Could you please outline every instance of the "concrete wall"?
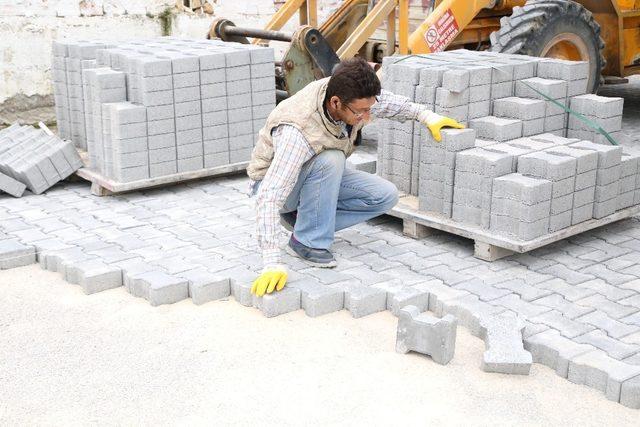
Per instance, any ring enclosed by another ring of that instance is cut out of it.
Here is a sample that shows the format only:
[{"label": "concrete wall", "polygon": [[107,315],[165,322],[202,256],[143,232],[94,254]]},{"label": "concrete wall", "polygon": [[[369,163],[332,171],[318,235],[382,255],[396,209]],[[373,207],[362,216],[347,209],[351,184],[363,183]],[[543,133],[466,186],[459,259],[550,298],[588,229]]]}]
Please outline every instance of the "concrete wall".
[{"label": "concrete wall", "polygon": [[[55,38],[119,40],[140,37],[158,36],[162,34],[162,22],[158,15],[169,7],[174,13],[171,29],[171,34],[204,38],[213,19],[212,15],[187,13],[174,8],[175,0],[14,0],[10,2],[0,2],[0,126],[19,120],[26,123],[32,123],[41,120],[48,122],[54,120],[52,90],[50,74],[51,43]],[[263,27],[281,4],[283,0],[208,0],[214,6],[214,15],[226,17],[243,26]],[[340,4],[341,0],[320,0],[319,15],[321,20]],[[291,31],[296,25],[292,21],[287,27]],[[282,50],[284,45],[274,46]]]}]

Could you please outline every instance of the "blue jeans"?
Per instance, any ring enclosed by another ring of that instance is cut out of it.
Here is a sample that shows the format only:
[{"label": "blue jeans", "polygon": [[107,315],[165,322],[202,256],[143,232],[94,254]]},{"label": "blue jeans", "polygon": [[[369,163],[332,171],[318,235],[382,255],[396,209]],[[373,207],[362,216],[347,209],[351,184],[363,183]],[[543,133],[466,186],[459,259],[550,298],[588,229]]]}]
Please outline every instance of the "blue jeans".
[{"label": "blue jeans", "polygon": [[398,191],[394,184],[378,176],[364,172],[345,168],[346,158],[342,151],[333,149],[324,151],[305,163],[302,168],[295,186],[281,210],[282,213],[297,211],[297,217],[293,235],[301,243],[309,247],[319,249],[329,249],[334,240],[334,232],[349,227],[388,212],[398,202]]}]

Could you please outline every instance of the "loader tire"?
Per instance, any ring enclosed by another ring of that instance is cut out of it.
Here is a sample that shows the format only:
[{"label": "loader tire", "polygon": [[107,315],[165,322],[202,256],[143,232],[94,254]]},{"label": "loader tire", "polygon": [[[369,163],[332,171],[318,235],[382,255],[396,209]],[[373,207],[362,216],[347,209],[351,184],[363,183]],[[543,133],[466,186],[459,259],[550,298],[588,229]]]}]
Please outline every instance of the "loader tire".
[{"label": "loader tire", "polygon": [[492,33],[490,37],[492,46],[491,50],[497,52],[522,54],[541,57],[551,57],[572,60],[584,60],[589,62],[590,68],[588,91],[595,93],[600,85],[602,78],[601,74],[606,62],[603,54],[604,42],[600,36],[601,32],[600,26],[589,11],[582,5],[570,0],[536,0],[527,2],[523,7],[514,7],[511,16],[501,18],[501,30]]}]

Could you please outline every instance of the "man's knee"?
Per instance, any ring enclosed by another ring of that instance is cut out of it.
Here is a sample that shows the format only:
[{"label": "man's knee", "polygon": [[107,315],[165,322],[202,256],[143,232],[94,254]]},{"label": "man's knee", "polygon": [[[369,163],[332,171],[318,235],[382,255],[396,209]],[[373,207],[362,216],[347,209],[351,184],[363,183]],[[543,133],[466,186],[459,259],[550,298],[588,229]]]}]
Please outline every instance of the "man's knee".
[{"label": "man's knee", "polygon": [[394,207],[397,203],[399,198],[399,193],[397,188],[394,184],[390,182],[385,180],[380,189],[380,205],[384,206],[385,210],[389,210]]},{"label": "man's knee", "polygon": [[325,150],[318,154],[314,162],[314,166],[320,168],[324,170],[337,171],[344,170],[345,165],[346,161],[346,157],[343,151],[335,149],[328,149],[330,150]]}]

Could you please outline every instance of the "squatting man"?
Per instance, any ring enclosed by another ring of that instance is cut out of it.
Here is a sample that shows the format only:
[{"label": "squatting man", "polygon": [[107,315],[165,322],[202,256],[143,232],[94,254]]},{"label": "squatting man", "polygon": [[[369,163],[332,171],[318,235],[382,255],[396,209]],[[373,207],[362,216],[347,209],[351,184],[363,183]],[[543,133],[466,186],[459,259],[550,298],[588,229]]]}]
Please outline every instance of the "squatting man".
[{"label": "squatting man", "polygon": [[450,118],[439,115],[406,98],[381,89],[380,81],[371,66],[360,57],[342,61],[336,68],[332,76],[309,84],[293,96],[282,102],[273,110],[259,134],[247,171],[251,180],[252,192],[256,199],[258,242],[262,252],[263,268],[261,275],[254,281],[250,292],[258,296],[280,290],[286,285],[287,269],[282,263],[278,237],[280,223],[292,233],[286,248],[287,252],[316,267],[335,267],[336,261],[330,250],[335,232],[388,212],[398,201],[398,190],[392,183],[378,176],[361,171],[345,168],[346,159],[354,150],[354,142],[360,129],[373,118],[384,118],[398,121],[417,120],[428,128],[437,142],[441,140],[440,130],[444,127],[463,128],[461,124]]}]

